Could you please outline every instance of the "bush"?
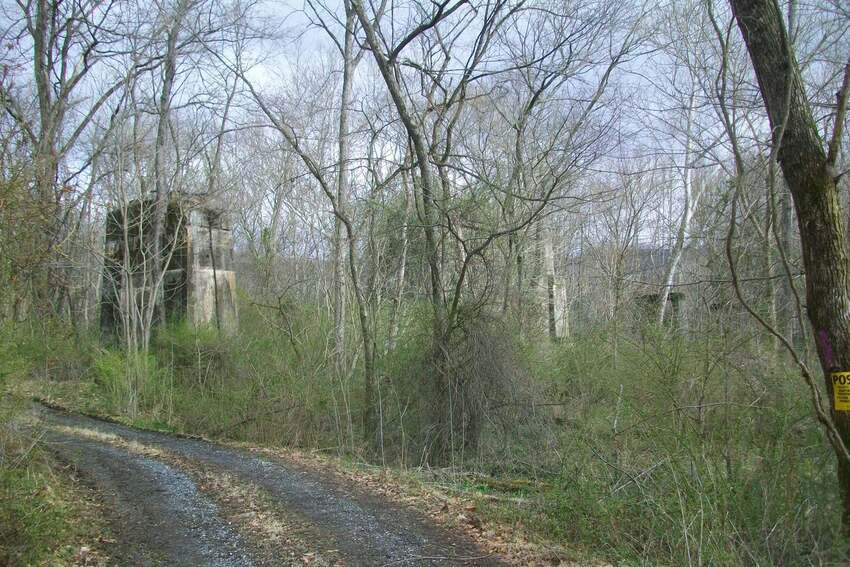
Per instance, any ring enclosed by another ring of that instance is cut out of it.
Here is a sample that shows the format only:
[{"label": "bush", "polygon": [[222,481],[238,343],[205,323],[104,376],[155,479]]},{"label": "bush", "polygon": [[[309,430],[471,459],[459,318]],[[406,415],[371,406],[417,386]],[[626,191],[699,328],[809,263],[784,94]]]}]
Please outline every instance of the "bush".
[{"label": "bush", "polygon": [[[288,446],[344,445],[344,422],[350,422],[351,405],[343,406],[340,399],[351,400],[350,383],[336,383],[329,371],[326,344],[328,329],[324,322],[305,321],[302,317],[309,306],[288,305],[286,313],[264,311],[250,305],[243,307],[241,328],[237,336],[221,336],[213,329],[194,329],[186,325],[178,325],[159,330],[154,347],[160,375],[158,382],[164,384],[171,401],[170,422],[178,428],[210,435]],[[333,419],[342,412],[350,416],[345,419]]]},{"label": "bush", "polygon": [[179,325],[159,329],[148,358],[86,345],[61,332],[36,342],[37,331],[7,332],[0,347],[5,376],[53,376],[53,370],[64,366],[57,357],[71,357],[74,380],[44,381],[54,387],[68,383],[84,408],[131,415],[141,424],[273,445],[331,449],[402,467],[426,463],[433,443],[436,400],[447,407],[451,431],[448,475],[469,470],[504,476],[504,485],[519,485],[525,504],[499,508],[499,513],[539,534],[593,550],[593,554],[628,563],[798,564],[843,561],[848,551],[841,535],[834,459],[809,406],[809,397],[798,375],[770,345],[746,329],[703,323],[698,333],[646,325],[587,325],[578,336],[556,342],[493,317],[465,313],[442,362],[449,378],[446,390],[437,389],[430,305],[410,303],[402,316],[397,347],[379,356],[375,392],[376,435],[364,441],[359,432],[364,403],[357,329],[347,329],[350,357],[339,374],[331,356],[331,325],[315,305],[282,301],[277,309],[243,305],[240,333],[231,337]]},{"label": "bush", "polygon": [[16,335],[16,327],[12,325],[4,325],[0,327],[0,388],[11,379],[21,379],[30,373],[33,365],[34,361],[23,352],[18,343]]},{"label": "bush", "polygon": [[159,415],[167,401],[169,392],[165,391],[161,378],[161,373],[153,356],[121,351],[102,349],[96,354],[92,363],[90,374],[96,386],[95,393],[97,397],[96,407],[101,411],[117,415],[125,414],[135,419],[140,413],[150,413]]},{"label": "bush", "polygon": [[[480,315],[461,318],[462,324],[453,334],[447,355],[438,362],[439,354],[433,340],[429,305],[419,305],[408,313],[397,348],[386,355],[382,361],[378,391],[379,443],[384,462],[420,465],[429,462],[440,420],[447,421],[449,452],[445,461],[458,467],[503,472],[519,467],[524,470],[531,461],[521,457],[539,453],[545,438],[532,401],[539,396],[539,390],[528,368],[519,343],[498,320]],[[444,385],[435,379],[437,364],[442,364],[448,380]]]},{"label": "bush", "polygon": [[[610,328],[601,327],[565,344],[542,348],[535,369],[549,387],[549,395],[563,402],[553,420],[558,430],[557,450],[541,456],[541,467],[561,471],[546,480],[552,485],[525,512],[509,511],[551,538],[580,543],[607,558],[628,563],[665,564],[792,564],[834,562],[847,558],[847,546],[840,532],[840,501],[835,482],[835,460],[815,420],[801,379],[770,349],[740,336],[692,336],[663,329],[644,329],[642,335],[614,337]],[[610,343],[618,339],[616,359]]]}]

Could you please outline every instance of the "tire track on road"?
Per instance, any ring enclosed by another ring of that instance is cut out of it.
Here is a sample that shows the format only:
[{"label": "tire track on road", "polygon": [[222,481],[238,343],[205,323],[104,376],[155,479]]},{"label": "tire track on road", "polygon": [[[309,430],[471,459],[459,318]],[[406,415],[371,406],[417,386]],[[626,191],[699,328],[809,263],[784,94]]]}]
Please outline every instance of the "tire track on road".
[{"label": "tire track on road", "polygon": [[64,461],[72,465],[94,484],[107,502],[111,521],[115,523],[118,543],[109,553],[119,565],[154,565],[232,567],[252,567],[254,563],[246,551],[244,539],[220,518],[217,507],[199,491],[194,482],[185,474],[157,460],[137,455],[104,443],[50,430],[45,436],[49,448]]},{"label": "tire track on road", "polygon": [[165,450],[180,458],[187,459],[213,472],[217,470],[232,475],[243,482],[251,483],[262,489],[287,511],[298,515],[332,537],[346,565],[380,566],[385,565],[501,565],[497,558],[485,555],[468,539],[441,529],[414,513],[366,494],[359,496],[336,485],[276,461],[262,458],[248,452],[200,440],[141,430],[76,414],[45,408],[41,418],[48,424],[89,429],[127,441]]}]

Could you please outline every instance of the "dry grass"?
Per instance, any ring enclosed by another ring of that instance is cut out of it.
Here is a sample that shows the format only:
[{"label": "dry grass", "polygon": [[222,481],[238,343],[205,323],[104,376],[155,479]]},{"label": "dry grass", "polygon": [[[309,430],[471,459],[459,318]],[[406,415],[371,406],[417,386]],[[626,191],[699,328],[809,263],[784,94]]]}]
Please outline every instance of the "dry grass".
[{"label": "dry grass", "polygon": [[488,514],[495,496],[468,494],[434,481],[435,473],[421,470],[404,471],[348,462],[315,452],[247,447],[255,452],[281,461],[289,466],[294,466],[318,476],[331,476],[352,490],[377,494],[388,501],[415,511],[447,530],[462,533],[474,542],[486,553],[502,557],[511,564],[534,566],[569,565],[602,565],[598,562],[584,558],[580,552],[552,542],[547,542],[535,537],[520,524],[506,524]]}]

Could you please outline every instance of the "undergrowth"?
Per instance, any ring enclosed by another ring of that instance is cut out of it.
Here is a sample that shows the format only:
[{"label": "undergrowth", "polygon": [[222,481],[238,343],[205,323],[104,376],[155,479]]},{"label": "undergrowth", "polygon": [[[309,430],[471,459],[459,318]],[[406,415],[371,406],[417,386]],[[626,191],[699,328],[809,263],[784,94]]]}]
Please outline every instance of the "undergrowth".
[{"label": "undergrowth", "polygon": [[[0,399],[0,565],[19,566],[76,564],[80,552],[79,539],[92,539],[89,531],[97,528],[81,521],[80,501],[62,473],[57,470],[60,466],[45,449],[38,431],[27,419],[28,404],[18,398],[4,395]],[[42,371],[44,359],[30,359],[32,345],[25,338],[13,336],[8,329],[0,329],[0,390],[5,390],[9,383],[17,381],[28,373]],[[98,564],[92,555],[92,565]]]},{"label": "undergrowth", "polygon": [[[524,526],[534,538],[564,543],[597,558],[631,564],[838,564],[850,556],[840,529],[840,501],[835,485],[835,461],[809,406],[809,398],[799,376],[770,343],[740,327],[720,327],[709,321],[697,329],[679,330],[642,325],[637,331],[602,324],[556,344],[530,333],[523,337],[505,333],[506,326],[495,321],[471,324],[458,339],[458,373],[468,387],[461,395],[480,395],[473,408],[480,421],[474,444],[462,442],[444,474],[460,490],[491,494],[481,502],[485,514]],[[361,377],[356,356],[342,375],[334,373],[330,361],[330,326],[306,305],[292,307],[285,315],[243,308],[239,335],[221,337],[213,330],[174,326],[159,330],[150,353],[144,358],[66,335],[47,340],[61,357],[74,353],[63,377],[61,363],[26,340],[21,339],[14,358],[33,391],[77,408],[119,416],[135,424],[279,446],[317,448],[380,464],[417,469],[428,418],[429,320],[413,306],[402,324],[397,348],[379,358],[378,429],[374,439],[362,439],[358,432],[362,408]],[[462,479],[468,471],[491,480],[479,486]]]}]

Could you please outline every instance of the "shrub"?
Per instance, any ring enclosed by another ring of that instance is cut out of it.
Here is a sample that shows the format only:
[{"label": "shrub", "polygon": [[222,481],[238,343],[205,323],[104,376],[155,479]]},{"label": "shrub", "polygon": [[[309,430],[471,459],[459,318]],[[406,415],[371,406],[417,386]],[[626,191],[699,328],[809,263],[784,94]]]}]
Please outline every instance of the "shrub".
[{"label": "shrub", "polygon": [[448,382],[442,385],[435,379],[437,351],[434,345],[428,307],[422,304],[409,312],[398,347],[383,359],[379,389],[379,432],[384,461],[418,464],[428,461],[438,421],[447,415],[450,452],[447,461],[457,466],[505,471],[524,461],[515,458],[518,453],[531,454],[539,452],[543,438],[533,401],[537,396],[537,387],[527,366],[519,343],[497,319],[479,315],[461,318],[462,324],[454,333],[442,362]]}]

